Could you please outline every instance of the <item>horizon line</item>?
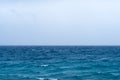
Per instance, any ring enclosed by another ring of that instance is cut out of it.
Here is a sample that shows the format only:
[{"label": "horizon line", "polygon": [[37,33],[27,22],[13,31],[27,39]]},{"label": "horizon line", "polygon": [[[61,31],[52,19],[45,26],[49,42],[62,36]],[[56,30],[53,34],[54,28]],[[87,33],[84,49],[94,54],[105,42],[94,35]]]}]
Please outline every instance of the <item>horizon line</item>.
[{"label": "horizon line", "polygon": [[120,45],[0,45],[1,46],[29,46],[27,47],[32,46],[52,46],[50,47],[55,46],[120,46]]}]

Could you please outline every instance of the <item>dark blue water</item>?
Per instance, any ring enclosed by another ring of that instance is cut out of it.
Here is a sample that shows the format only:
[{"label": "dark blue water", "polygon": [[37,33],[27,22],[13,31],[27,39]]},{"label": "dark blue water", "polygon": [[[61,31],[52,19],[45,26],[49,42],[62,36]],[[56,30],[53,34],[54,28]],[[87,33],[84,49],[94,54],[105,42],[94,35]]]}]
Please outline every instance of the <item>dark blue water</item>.
[{"label": "dark blue water", "polygon": [[31,46],[27,47],[23,46],[12,46],[14,47],[6,46],[1,46],[0,49],[0,80],[120,80],[120,47],[114,46],[109,47],[105,46],[97,47],[88,46],[84,47],[74,46],[69,47],[65,46],[54,46],[52,47],[48,46],[44,47],[36,46]]}]

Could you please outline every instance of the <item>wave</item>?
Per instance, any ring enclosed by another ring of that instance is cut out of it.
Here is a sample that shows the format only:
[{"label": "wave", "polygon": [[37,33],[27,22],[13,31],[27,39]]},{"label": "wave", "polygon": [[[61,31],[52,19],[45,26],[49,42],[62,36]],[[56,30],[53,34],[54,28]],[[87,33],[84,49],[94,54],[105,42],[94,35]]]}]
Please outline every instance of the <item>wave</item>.
[{"label": "wave", "polygon": [[44,78],[36,78],[39,80],[59,80],[56,78],[46,78],[48,79]]},{"label": "wave", "polygon": [[47,67],[49,65],[40,65],[43,67]]}]

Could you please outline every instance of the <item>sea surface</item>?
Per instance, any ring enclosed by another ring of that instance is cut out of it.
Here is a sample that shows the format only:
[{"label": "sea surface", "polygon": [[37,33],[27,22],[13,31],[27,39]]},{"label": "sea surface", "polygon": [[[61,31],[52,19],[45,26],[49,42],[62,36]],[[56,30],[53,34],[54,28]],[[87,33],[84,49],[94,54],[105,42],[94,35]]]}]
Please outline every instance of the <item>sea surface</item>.
[{"label": "sea surface", "polygon": [[1,46],[0,49],[0,80],[120,80],[120,47],[118,46]]}]

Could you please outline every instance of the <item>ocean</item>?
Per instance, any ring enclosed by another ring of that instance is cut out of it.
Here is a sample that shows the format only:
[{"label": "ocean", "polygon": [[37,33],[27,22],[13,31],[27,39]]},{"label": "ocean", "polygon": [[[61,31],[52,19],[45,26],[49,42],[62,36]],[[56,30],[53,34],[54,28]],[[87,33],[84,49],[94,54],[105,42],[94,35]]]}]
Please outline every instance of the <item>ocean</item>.
[{"label": "ocean", "polygon": [[0,80],[120,80],[120,47],[118,46],[0,46]]}]

